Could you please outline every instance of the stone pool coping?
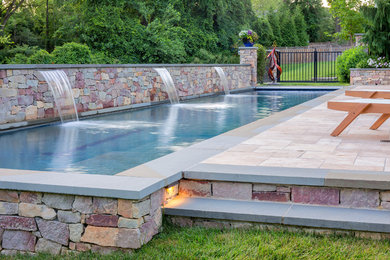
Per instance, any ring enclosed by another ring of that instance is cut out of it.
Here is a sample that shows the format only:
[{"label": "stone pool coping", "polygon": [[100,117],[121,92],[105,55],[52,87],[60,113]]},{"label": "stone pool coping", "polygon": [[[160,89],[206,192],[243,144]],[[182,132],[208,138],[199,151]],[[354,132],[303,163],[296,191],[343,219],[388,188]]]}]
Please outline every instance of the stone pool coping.
[{"label": "stone pool coping", "polygon": [[[206,159],[230,148],[260,133],[292,118],[343,93],[345,87],[335,91],[262,119],[256,121],[175,152],[130,169],[124,171],[112,176],[102,175],[55,173],[43,171],[0,169],[0,189],[7,189],[82,195],[89,196],[97,196],[130,199],[140,199],[162,188],[170,185],[183,178],[183,172],[197,165]],[[347,172],[332,170],[335,182],[339,181],[340,185],[348,185],[353,180],[365,183],[377,183],[383,180],[384,174],[376,172],[355,175],[356,171]],[[250,181],[254,177],[246,173],[245,166],[224,166],[231,169],[235,169],[235,174],[231,175],[234,180],[241,172],[240,181]],[[285,167],[273,167],[276,171],[285,169]],[[328,185],[325,180],[324,184],[319,181],[317,185]],[[295,172],[299,172],[302,168],[295,168]],[[386,179],[385,185],[390,183],[390,179]],[[303,178],[296,174],[295,178]]]}]

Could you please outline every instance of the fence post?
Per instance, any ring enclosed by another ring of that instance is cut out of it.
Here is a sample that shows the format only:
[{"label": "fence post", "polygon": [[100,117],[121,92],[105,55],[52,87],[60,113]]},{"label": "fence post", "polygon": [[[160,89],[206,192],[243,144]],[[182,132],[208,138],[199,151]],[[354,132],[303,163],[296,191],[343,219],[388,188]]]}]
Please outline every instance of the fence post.
[{"label": "fence post", "polygon": [[[257,52],[258,48],[256,47],[239,47],[240,63],[241,64],[250,64],[251,66],[251,86],[254,87],[257,85]],[[263,75],[258,75],[261,76]]]},{"label": "fence post", "polygon": [[318,53],[315,47],[314,52],[314,82],[317,82],[317,71],[318,73],[317,68],[318,70],[317,66],[318,64],[317,60],[318,62],[317,55]]}]

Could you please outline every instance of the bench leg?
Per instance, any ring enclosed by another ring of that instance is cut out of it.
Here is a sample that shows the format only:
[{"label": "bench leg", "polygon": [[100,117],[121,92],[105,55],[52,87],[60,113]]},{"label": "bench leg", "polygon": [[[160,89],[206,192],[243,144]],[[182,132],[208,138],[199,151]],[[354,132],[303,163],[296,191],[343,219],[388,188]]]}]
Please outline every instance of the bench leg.
[{"label": "bench leg", "polygon": [[390,116],[390,114],[383,114],[370,128],[370,129],[375,130],[381,126]]},{"label": "bench leg", "polygon": [[370,104],[358,104],[353,111],[349,112],[347,116],[336,128],[331,134],[331,136],[337,136],[342,133],[345,128],[353,122],[353,120],[357,118],[364,110],[370,106]]}]

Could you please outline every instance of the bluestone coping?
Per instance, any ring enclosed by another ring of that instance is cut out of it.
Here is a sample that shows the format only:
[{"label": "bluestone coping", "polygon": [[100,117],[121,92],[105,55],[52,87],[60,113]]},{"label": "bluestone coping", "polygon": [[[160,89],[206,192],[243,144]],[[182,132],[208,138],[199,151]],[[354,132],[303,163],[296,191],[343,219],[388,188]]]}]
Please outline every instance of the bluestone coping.
[{"label": "bluestone coping", "polygon": [[155,178],[139,178],[135,177],[131,178],[118,176],[96,175],[64,173],[46,172],[36,172],[28,174],[22,174],[23,171],[19,170],[20,174],[16,174],[8,175],[0,175],[0,189],[21,190],[40,192],[68,194],[103,197],[107,197],[127,199],[141,199],[159,189],[164,188],[164,183],[161,179]]}]

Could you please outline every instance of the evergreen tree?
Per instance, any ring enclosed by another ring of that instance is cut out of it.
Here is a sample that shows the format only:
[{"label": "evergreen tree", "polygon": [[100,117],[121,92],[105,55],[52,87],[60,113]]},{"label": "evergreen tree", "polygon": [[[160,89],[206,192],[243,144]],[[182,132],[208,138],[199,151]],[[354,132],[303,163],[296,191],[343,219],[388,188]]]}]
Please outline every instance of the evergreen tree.
[{"label": "evergreen tree", "polygon": [[288,8],[282,8],[280,12],[279,11],[279,15],[281,38],[280,46],[296,46],[298,45],[298,41],[297,32],[295,24],[293,17]]},{"label": "evergreen tree", "polygon": [[258,34],[259,38],[258,42],[262,45],[266,47],[271,47],[273,43],[274,40],[276,40],[274,34],[273,35],[273,30],[268,20],[264,17],[259,17],[261,18],[258,18],[253,28]]},{"label": "evergreen tree", "polygon": [[368,23],[365,27],[364,41],[368,44],[370,52],[374,55],[384,57],[390,60],[390,0],[376,0],[376,7],[370,7],[365,8],[363,12],[368,19]]},{"label": "evergreen tree", "polygon": [[273,33],[274,39],[273,37],[272,41],[275,41],[278,46],[282,46],[281,26],[280,23],[279,18],[275,10],[271,9],[270,9],[267,15],[267,19],[271,27]]},{"label": "evergreen tree", "polygon": [[304,17],[301,10],[299,6],[297,6],[294,10],[293,18],[294,20],[297,33],[297,45],[300,46],[304,46],[308,45],[309,37],[306,31],[307,29],[306,23],[304,19]]}]

